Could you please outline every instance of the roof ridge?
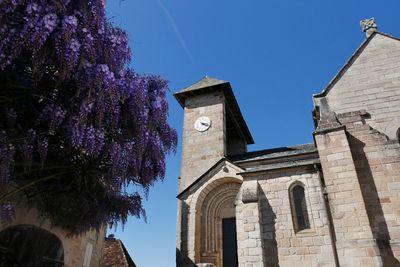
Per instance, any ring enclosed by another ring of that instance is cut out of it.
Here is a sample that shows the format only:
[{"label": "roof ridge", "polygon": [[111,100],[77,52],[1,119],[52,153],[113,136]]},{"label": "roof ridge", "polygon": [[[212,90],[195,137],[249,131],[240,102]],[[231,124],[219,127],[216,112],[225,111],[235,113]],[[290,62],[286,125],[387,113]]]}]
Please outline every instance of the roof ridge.
[{"label": "roof ridge", "polygon": [[395,36],[382,32],[378,31],[376,33],[384,36],[387,37],[391,38],[395,40],[400,41],[400,38],[399,37],[395,37]]},{"label": "roof ridge", "polygon": [[358,57],[364,50],[365,48],[376,35],[379,34],[386,37],[399,41],[400,41],[400,38],[398,38],[382,32],[376,31],[366,38],[350,57],[346,62],[339,70],[333,78],[328,84],[321,92],[314,94],[313,93],[313,98],[317,98],[326,96],[334,85],[335,85],[351,66]]},{"label": "roof ridge", "polygon": [[316,98],[326,96],[326,95],[330,90],[344,74],[347,70],[352,64],[358,56],[365,48],[370,41],[376,36],[377,32],[375,32],[372,34],[362,42],[360,46],[355,50],[350,57],[334,76],[330,81],[326,87],[320,92],[315,94],[313,94],[313,98]]},{"label": "roof ridge", "polygon": [[247,124],[244,118],[239,105],[233,92],[230,82],[216,79],[207,76],[188,87],[185,88],[178,92],[174,93],[175,98],[183,109],[185,106],[185,101],[189,96],[193,96],[213,92],[221,92],[225,97],[225,101],[228,105],[240,127],[239,131],[240,130],[243,134],[247,144],[254,144],[254,140],[249,129]]},{"label": "roof ridge", "polygon": [[206,75],[201,79],[186,87],[175,93],[176,94],[192,91],[200,89],[207,87],[214,86],[222,84],[228,83],[228,81],[222,80],[216,78],[210,77]]},{"label": "roof ridge", "polygon": [[225,156],[220,159],[213,165],[209,168],[201,175],[188,186],[177,195],[177,197],[178,199],[185,194],[190,191],[190,189],[203,179],[205,177],[214,169],[219,165],[224,162],[227,162],[232,165],[242,170],[244,170],[244,169],[237,165]]},{"label": "roof ridge", "polygon": [[306,154],[314,153],[317,151],[316,147],[314,143],[309,143],[300,145],[279,147],[261,150],[248,152],[243,154],[229,156],[229,159],[236,163],[241,163],[245,162],[263,160],[275,158],[290,157]]},{"label": "roof ridge", "polygon": [[315,144],[313,143],[302,143],[304,144],[293,145],[277,147],[263,149],[251,151],[248,151],[248,152],[236,155],[235,156],[245,155],[250,153],[254,153],[266,151],[271,151],[280,149],[289,148],[294,148],[308,146],[315,146]]}]

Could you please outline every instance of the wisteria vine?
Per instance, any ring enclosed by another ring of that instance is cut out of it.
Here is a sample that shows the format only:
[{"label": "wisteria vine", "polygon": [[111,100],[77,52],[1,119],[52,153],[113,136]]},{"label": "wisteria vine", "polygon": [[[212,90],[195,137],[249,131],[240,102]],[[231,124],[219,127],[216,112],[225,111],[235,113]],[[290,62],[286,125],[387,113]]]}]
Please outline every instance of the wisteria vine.
[{"label": "wisteria vine", "polygon": [[[168,106],[166,99],[167,82],[156,75],[140,75],[128,66],[131,56],[126,32],[112,25],[106,18],[103,0],[2,0],[0,4],[0,218],[4,223],[13,219],[13,204],[22,201],[38,210],[42,218],[49,218],[53,224],[62,227],[72,233],[79,233],[92,229],[98,229],[106,223],[126,222],[128,215],[143,216],[142,197],[154,183],[165,176],[165,155],[176,150],[177,135],[167,122]],[[126,189],[130,184],[143,189],[128,193]],[[9,194],[14,191],[19,194]]]}]

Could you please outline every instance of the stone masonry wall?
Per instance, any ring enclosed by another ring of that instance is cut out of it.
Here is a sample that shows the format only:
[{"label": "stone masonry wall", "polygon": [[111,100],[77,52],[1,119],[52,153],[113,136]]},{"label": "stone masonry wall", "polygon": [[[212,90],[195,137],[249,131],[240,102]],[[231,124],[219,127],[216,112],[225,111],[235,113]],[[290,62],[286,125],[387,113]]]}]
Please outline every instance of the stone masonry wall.
[{"label": "stone masonry wall", "polygon": [[327,96],[328,102],[332,110],[337,113],[341,113],[360,110],[364,109],[371,114],[370,118],[365,121],[375,129],[387,135],[391,138],[395,138],[396,132],[400,124],[400,41],[384,36],[380,34],[376,34],[360,55],[336,84],[331,89]]},{"label": "stone masonry wall", "polygon": [[[182,153],[181,176],[179,188],[179,193],[191,184],[225,155],[225,118],[224,114],[225,110],[225,102],[223,94],[218,92],[187,98],[185,105],[184,118],[183,141]],[[197,118],[202,116],[206,116],[210,118],[212,122],[211,128],[204,132],[199,132],[194,129],[194,124]]]},{"label": "stone masonry wall", "polygon": [[0,231],[8,227],[18,225],[34,225],[46,230],[55,235],[61,240],[64,250],[64,267],[70,267],[83,266],[87,243],[90,242],[93,246],[92,255],[90,263],[90,267],[98,267],[101,259],[105,235],[105,231],[103,228],[100,232],[92,231],[86,233],[78,236],[67,237],[67,233],[63,230],[57,227],[52,227],[48,220],[39,220],[37,214],[34,209],[29,209],[22,207],[16,207],[16,217],[11,224],[2,224],[0,227]]},{"label": "stone masonry wall", "polygon": [[260,188],[258,182],[255,180],[248,180],[243,182],[240,193],[236,202],[236,214],[237,236],[238,258],[239,267],[265,267],[265,251],[263,245],[263,231],[261,221],[262,221],[261,214],[261,208],[259,194]]},{"label": "stone masonry wall", "polygon": [[373,266],[382,266],[382,264],[377,244],[372,233],[364,200],[361,186],[358,178],[355,164],[345,130],[342,128],[338,128],[329,132],[324,132],[316,133],[315,138],[317,144],[326,185],[326,191],[328,195],[335,230],[336,242],[340,266],[344,267]]},{"label": "stone masonry wall", "polygon": [[241,203],[236,206],[237,233],[238,251],[238,255],[239,267],[264,267],[263,259],[264,253],[262,246],[262,229],[260,229],[260,213],[259,206],[257,202],[253,203],[246,203],[248,204]]},{"label": "stone masonry wall", "polygon": [[227,133],[227,155],[230,156],[235,155],[242,154],[247,152],[247,145],[243,138],[239,136],[236,134],[231,134]]},{"label": "stone masonry wall", "polygon": [[[292,169],[273,171],[267,173],[254,175],[245,178],[245,180],[252,179],[257,180],[261,188],[259,198],[259,208],[261,212],[261,228],[263,232],[262,236],[265,261],[265,267],[271,267],[275,266],[286,267],[335,266],[332,247],[327,218],[319,177],[317,173],[311,167],[307,169]],[[305,189],[307,207],[311,228],[295,233],[291,209],[291,201],[289,195],[289,188],[295,184],[301,184]],[[244,214],[252,212],[248,210],[243,210]],[[237,232],[240,238],[241,233]]]},{"label": "stone masonry wall", "polygon": [[[208,216],[206,206],[210,207],[214,204],[222,203],[220,197],[228,197],[229,206],[235,202],[234,197],[239,190],[242,178],[236,174],[243,170],[227,162],[221,162],[209,173],[193,187],[179,198],[178,203],[177,236],[177,267],[191,267],[201,263],[212,263],[216,264],[215,266],[220,267],[220,261],[214,261],[215,258],[220,258],[221,254],[221,249],[219,245],[214,245],[221,240],[213,239],[218,232],[220,225],[218,225],[218,219]],[[216,249],[209,251],[203,251],[205,241]],[[216,201],[211,201],[213,196],[219,196]],[[224,215],[218,212],[220,218]],[[213,194],[219,191],[222,194]],[[213,262],[207,262],[208,258]],[[215,255],[211,255],[214,251]]]},{"label": "stone masonry wall", "polygon": [[400,145],[398,140],[388,140],[386,136],[371,128],[364,120],[361,112],[352,112],[338,115],[340,122],[346,125],[349,143],[353,157],[356,170],[367,212],[368,218],[372,231],[373,236],[377,241],[380,254],[382,258],[383,266],[388,267],[400,266]]}]

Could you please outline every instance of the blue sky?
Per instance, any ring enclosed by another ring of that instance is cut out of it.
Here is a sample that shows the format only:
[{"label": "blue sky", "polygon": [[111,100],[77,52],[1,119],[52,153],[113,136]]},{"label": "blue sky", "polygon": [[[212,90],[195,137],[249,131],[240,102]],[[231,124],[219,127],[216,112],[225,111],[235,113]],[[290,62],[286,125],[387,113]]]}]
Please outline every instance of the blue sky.
[{"label": "blue sky", "polygon": [[[195,82],[206,75],[220,79],[230,81],[244,116],[256,142],[248,150],[254,150],[312,142],[312,94],[322,90],[366,37],[360,30],[359,21],[365,18],[375,17],[380,31],[400,37],[399,16],[400,2],[396,0],[375,1],[365,0],[254,0],[247,1],[207,0],[198,1],[186,0],[107,0],[107,10],[109,19],[128,32],[133,55],[132,65],[136,72],[158,74],[170,81],[170,92],[168,96],[170,105],[170,122],[178,131],[181,143],[183,111],[171,94]],[[165,182],[156,184],[151,190],[145,206],[149,222],[131,218],[123,230],[119,227],[116,234],[124,243],[138,267],[175,267],[175,237],[177,181],[179,175],[180,145],[177,153],[168,157]]]}]

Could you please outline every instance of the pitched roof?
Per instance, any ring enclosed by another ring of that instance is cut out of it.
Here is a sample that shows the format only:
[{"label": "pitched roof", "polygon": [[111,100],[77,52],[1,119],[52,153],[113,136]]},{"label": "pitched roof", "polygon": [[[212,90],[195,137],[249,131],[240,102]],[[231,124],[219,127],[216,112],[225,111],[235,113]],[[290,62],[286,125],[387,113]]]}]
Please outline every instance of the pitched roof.
[{"label": "pitched roof", "polygon": [[304,166],[308,166],[320,163],[317,147],[312,143],[305,144],[287,147],[282,147],[263,150],[250,152],[243,154],[229,157],[233,163],[245,169],[245,171],[237,173],[240,175],[260,172]]},{"label": "pitched roof", "polygon": [[307,144],[303,144],[294,146],[274,148],[244,153],[245,154],[236,155],[228,157],[232,162],[236,164],[254,161],[279,158],[294,156],[303,154],[316,153],[318,148],[312,143]]},{"label": "pitched roof", "polygon": [[381,32],[375,32],[372,34],[367,38],[366,38],[360,46],[352,55],[345,64],[334,77],[329,83],[323,91],[319,93],[313,95],[314,98],[323,97],[324,97],[328,94],[331,89],[341,78],[352,65],[359,55],[363,52],[366,47],[375,36],[379,34],[385,37],[400,41],[400,38],[395,37]]},{"label": "pitched roof", "polygon": [[190,191],[191,187],[192,188],[201,181],[210,173],[215,169],[222,163],[227,162],[239,168],[237,169],[244,170],[238,166],[237,166],[230,161],[230,160],[225,157],[223,157],[198,178],[191,184],[181,192],[177,195],[178,200],[179,198],[185,194]]},{"label": "pitched roof", "polygon": [[228,83],[227,81],[220,80],[206,76],[205,77],[193,84],[181,90],[179,93],[193,91],[198,90],[203,88],[215,86]]},{"label": "pitched roof", "polygon": [[247,168],[245,171],[237,173],[240,175],[243,174],[247,174],[260,172],[264,172],[272,170],[283,169],[297,167],[314,165],[315,164],[320,164],[320,160],[319,158],[315,158],[313,159],[293,160],[281,162],[273,163],[268,164],[259,166],[252,168]]},{"label": "pitched roof", "polygon": [[220,91],[224,94],[227,104],[235,119],[243,135],[246,140],[247,144],[254,144],[254,140],[252,136],[245,120],[244,119],[239,106],[235,97],[231,86],[229,82],[220,80],[206,76],[204,78],[174,94],[175,97],[182,107],[186,106],[185,105],[185,100],[190,96],[200,95],[206,93]]},{"label": "pitched roof", "polygon": [[102,262],[101,266],[104,267],[136,267],[135,263],[134,263],[126,249],[121,240],[111,237],[105,239],[103,250]]}]

